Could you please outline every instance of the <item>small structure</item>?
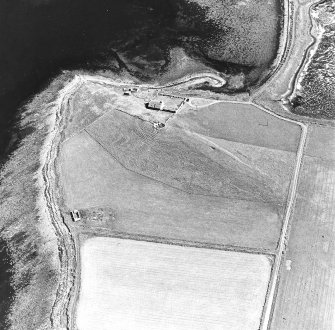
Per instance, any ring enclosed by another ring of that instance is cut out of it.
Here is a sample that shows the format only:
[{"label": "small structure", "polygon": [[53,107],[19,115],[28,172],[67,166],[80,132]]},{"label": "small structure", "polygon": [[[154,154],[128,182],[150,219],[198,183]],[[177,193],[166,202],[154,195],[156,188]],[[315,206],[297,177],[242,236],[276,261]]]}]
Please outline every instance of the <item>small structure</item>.
[{"label": "small structure", "polygon": [[81,217],[79,211],[75,209],[76,210],[74,210],[70,212],[71,214],[72,219],[75,223],[76,222],[81,220]]},{"label": "small structure", "polygon": [[140,89],[137,87],[124,87],[123,89],[124,95],[128,95],[127,96],[131,95],[131,93],[136,92]]},{"label": "small structure", "polygon": [[155,110],[163,110],[164,108],[164,102],[162,100],[158,100],[154,99],[155,100],[150,100],[147,104],[147,108]]},{"label": "small structure", "polygon": [[153,125],[155,129],[159,129],[165,127],[165,124],[163,123],[158,122],[154,122]]}]

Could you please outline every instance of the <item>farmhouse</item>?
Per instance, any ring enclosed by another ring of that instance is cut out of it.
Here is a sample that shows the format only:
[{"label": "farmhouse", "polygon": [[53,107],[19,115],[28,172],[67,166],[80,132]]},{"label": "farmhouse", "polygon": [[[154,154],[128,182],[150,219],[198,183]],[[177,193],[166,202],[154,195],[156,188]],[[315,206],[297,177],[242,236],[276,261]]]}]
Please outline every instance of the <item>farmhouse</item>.
[{"label": "farmhouse", "polygon": [[154,99],[155,100],[151,100],[147,103],[147,107],[154,110],[164,110],[164,102],[162,100],[158,100]]}]

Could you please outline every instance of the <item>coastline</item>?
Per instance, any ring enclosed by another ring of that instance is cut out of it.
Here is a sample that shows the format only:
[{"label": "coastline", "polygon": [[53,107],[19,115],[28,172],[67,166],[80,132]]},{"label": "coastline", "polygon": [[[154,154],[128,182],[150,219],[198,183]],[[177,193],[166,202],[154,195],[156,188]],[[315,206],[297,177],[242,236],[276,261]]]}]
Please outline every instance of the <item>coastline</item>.
[{"label": "coastline", "polygon": [[[14,302],[11,307],[10,321],[12,329],[26,329],[32,326],[36,329],[48,328],[65,329],[67,324],[72,324],[71,311],[73,304],[72,290],[76,290],[74,283],[76,257],[74,239],[63,222],[56,205],[57,196],[53,195],[53,189],[48,189],[50,185],[54,183],[53,166],[58,150],[57,143],[61,140],[62,107],[67,101],[66,96],[79,82],[72,72],[65,72],[51,82],[50,86],[40,93],[26,106],[27,110],[21,115],[20,129],[31,126],[34,130],[21,140],[8,161],[3,167],[2,171],[4,186],[0,189],[5,191],[4,197],[10,202],[3,201],[6,220],[2,224],[5,238],[8,242],[13,259],[12,263],[14,268],[13,283],[15,290]],[[264,86],[274,80],[276,76],[282,75],[281,70],[285,67],[286,59],[291,50],[284,48],[283,53],[278,59],[278,66]],[[218,83],[224,84],[224,79],[214,75],[210,77]],[[21,170],[20,166],[27,163],[31,167],[27,171]],[[21,203],[30,194],[27,204]],[[28,315],[23,322],[20,315]],[[285,113],[286,118],[294,114]],[[242,98],[243,94],[238,94],[237,98]],[[11,177],[16,177],[13,185]],[[23,190],[20,184],[25,181]],[[267,88],[262,86],[260,92]],[[185,77],[179,81],[184,82]],[[35,298],[31,302],[30,297]],[[291,2],[287,1],[288,7]],[[228,97],[223,94],[222,98]]]},{"label": "coastline", "polygon": [[[40,151],[48,134],[50,118],[52,111],[49,105],[55,98],[55,92],[68,83],[69,73],[55,78],[46,90],[40,93],[24,107],[25,111],[21,113],[18,126],[19,130],[29,128],[28,134],[20,140],[17,146],[1,169],[1,190],[0,210],[2,217],[0,232],[3,240],[7,243],[11,258],[12,272],[11,286],[14,290],[8,318],[8,329],[32,329],[49,328],[49,314],[53,300],[53,293],[56,289],[56,285],[60,273],[58,249],[58,243],[50,224],[43,212],[37,207],[40,196],[40,190],[38,176],[40,169]],[[26,316],[22,320],[22,315]]]},{"label": "coastline", "polygon": [[82,81],[81,77],[76,75],[68,84],[57,93],[58,96],[52,105],[52,116],[49,123],[49,132],[42,149],[41,154],[41,167],[39,173],[39,183],[40,193],[39,207],[53,227],[58,240],[58,245],[60,261],[60,276],[58,280],[54,304],[53,304],[50,317],[51,327],[55,329],[66,329],[68,324],[71,324],[71,313],[68,312],[68,305],[70,301],[70,296],[74,283],[76,267],[76,256],[74,240],[68,227],[64,222],[57,206],[57,198],[55,195],[55,191],[51,186],[55,184],[54,165],[58,150],[58,146],[61,140],[62,124],[64,124],[62,117],[62,109],[69,101],[69,99],[81,85]]},{"label": "coastline", "polygon": [[[19,111],[15,132],[25,132],[17,142],[13,151],[1,168],[0,174],[1,188],[0,211],[3,216],[3,220],[0,226],[1,237],[8,245],[12,275],[10,282],[13,293],[13,297],[8,297],[11,302],[8,313],[8,329],[25,329],[29,328],[40,329],[50,328],[65,329],[67,324],[71,324],[71,313],[66,312],[72,303],[71,292],[73,285],[75,271],[75,258],[73,238],[57,212],[57,196],[53,195],[53,189],[49,189],[50,184],[54,184],[53,166],[58,150],[58,144],[61,139],[62,119],[62,109],[66,107],[67,95],[72,96],[72,87],[76,90],[80,79],[99,81],[104,84],[109,80],[100,76],[96,78],[89,74],[78,75],[74,72],[64,71],[61,75],[52,80],[46,88],[29,101]],[[208,72],[188,76],[177,81],[181,84],[198,78],[205,77],[217,84],[224,84],[225,80],[215,74]],[[116,76],[113,84],[126,85],[133,82],[127,77]],[[21,320],[21,315],[26,315],[25,319]],[[57,219],[52,218],[56,215]]]}]

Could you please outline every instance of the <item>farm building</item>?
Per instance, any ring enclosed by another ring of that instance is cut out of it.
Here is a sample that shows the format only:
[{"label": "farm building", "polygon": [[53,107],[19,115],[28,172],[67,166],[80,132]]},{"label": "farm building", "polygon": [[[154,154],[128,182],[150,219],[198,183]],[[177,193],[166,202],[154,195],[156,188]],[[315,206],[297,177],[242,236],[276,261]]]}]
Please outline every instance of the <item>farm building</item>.
[{"label": "farm building", "polygon": [[160,93],[158,97],[156,99],[152,99],[146,104],[147,108],[151,109],[164,111],[174,113],[176,113],[181,107],[185,102],[185,100],[183,97],[172,95],[164,94]]},{"label": "farm building", "polygon": [[125,87],[124,89],[123,87],[123,92],[138,92],[139,90],[139,88],[137,87]]},{"label": "farm building", "polygon": [[164,110],[164,102],[161,100],[151,100],[147,103],[147,107],[151,109],[158,110]]},{"label": "farm building", "polygon": [[76,222],[81,220],[81,216],[78,210],[74,210],[70,212],[71,216],[73,221]]}]

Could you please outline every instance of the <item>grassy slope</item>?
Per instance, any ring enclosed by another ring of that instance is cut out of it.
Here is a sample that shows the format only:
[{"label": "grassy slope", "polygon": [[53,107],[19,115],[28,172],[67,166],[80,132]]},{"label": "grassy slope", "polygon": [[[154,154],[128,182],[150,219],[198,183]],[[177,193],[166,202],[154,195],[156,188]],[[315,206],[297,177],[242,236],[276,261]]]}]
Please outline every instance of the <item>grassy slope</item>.
[{"label": "grassy slope", "polygon": [[200,143],[179,129],[169,127],[161,130],[155,130],[151,124],[118,111],[111,111],[86,128],[87,132],[126,168],[152,178],[188,193],[217,196],[239,199],[254,200],[277,203],[278,201],[267,181],[254,170],[217,151],[210,148],[203,149]]},{"label": "grassy slope", "polygon": [[177,239],[259,248],[275,249],[281,222],[280,217],[270,204],[259,201],[249,201],[218,197],[198,195],[188,193],[127,170],[123,167],[100,146],[85,133],[81,133],[67,141],[63,146],[59,160],[61,167],[61,182],[65,199],[66,212],[73,208],[108,207],[115,209],[117,219],[109,225],[110,232],[116,231]]},{"label": "grassy slope", "polygon": [[177,127],[188,129],[207,136],[218,138],[274,149],[296,152],[299,143],[300,135],[300,127],[296,124],[285,121],[268,114],[254,106],[246,104],[237,104],[221,102],[197,109],[187,108],[179,113],[171,122]]}]

